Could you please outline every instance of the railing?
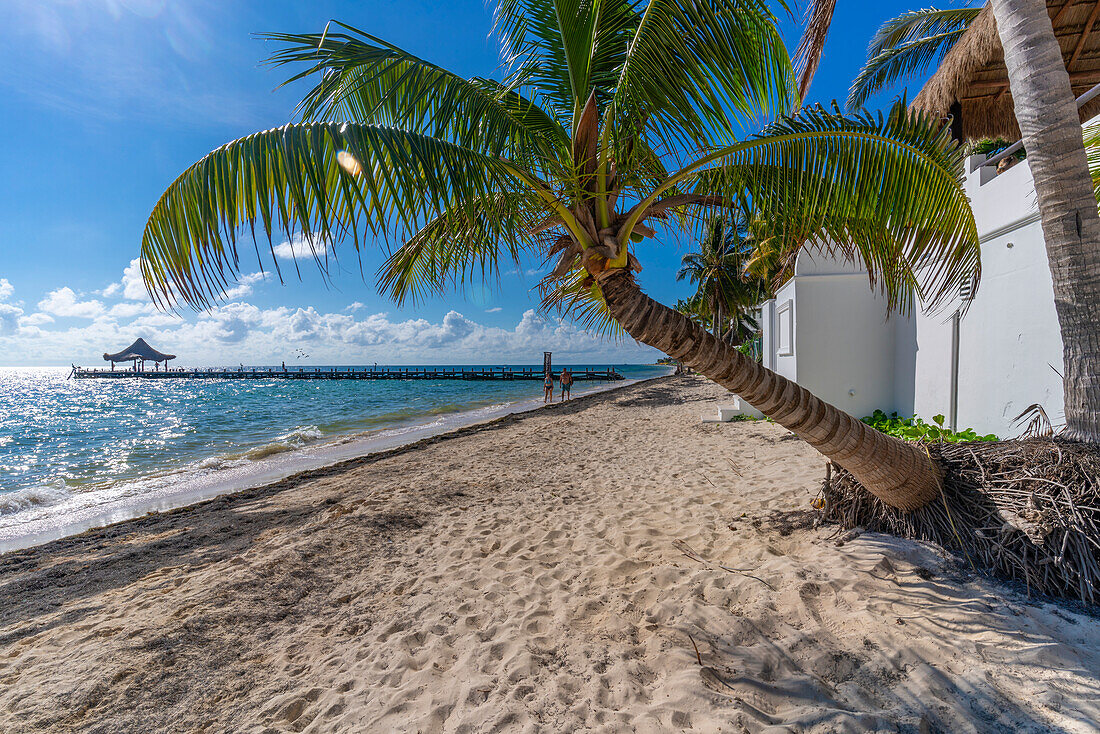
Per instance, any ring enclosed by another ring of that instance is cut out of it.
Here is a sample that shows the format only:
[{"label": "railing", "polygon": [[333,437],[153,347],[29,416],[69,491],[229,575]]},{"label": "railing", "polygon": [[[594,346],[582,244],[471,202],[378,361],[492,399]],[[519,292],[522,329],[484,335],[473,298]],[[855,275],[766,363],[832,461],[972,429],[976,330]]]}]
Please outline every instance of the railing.
[{"label": "railing", "polygon": [[[973,171],[985,167],[996,166],[1003,160],[1007,159],[1023,148],[1023,141],[1022,139],[980,163],[974,165],[971,170]],[[1098,84],[1077,98],[1076,103],[1078,110],[1100,94],[1100,84]]]}]

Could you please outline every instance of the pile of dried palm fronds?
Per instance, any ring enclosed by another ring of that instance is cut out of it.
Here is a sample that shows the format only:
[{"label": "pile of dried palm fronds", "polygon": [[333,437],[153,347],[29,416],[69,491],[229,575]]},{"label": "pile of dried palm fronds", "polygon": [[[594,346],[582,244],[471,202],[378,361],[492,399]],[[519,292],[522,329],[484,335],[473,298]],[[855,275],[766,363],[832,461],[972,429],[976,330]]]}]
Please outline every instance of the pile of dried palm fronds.
[{"label": "pile of dried palm fronds", "polygon": [[890,508],[871,495],[845,471],[832,465],[823,484],[824,516],[846,527],[861,527],[905,537],[932,541],[965,556],[973,566],[1023,583],[1029,592],[1074,598],[1090,604],[1099,601],[1100,581],[1100,447],[1051,439],[1035,438],[1017,441],[929,444],[930,455],[944,469],[943,496],[918,512],[906,513]]}]

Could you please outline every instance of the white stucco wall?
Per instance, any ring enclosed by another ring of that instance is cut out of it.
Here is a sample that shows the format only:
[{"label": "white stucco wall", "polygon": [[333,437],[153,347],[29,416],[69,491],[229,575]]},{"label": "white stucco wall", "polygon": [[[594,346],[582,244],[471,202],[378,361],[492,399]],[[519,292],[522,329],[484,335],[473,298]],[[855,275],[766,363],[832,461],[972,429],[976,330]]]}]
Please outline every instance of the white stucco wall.
[{"label": "white stucco wall", "polygon": [[[765,364],[842,409],[861,417],[877,409],[930,418],[937,414],[952,416],[953,320],[961,299],[930,314],[917,310],[913,317],[886,316],[885,302],[871,291],[863,268],[808,251],[800,254],[793,277],[763,309]],[[975,295],[958,319],[957,426],[1008,437],[1020,432],[1013,419],[1032,403],[1040,403],[1056,423],[1064,420],[1061,338],[1053,301],[1053,290],[1030,172],[1024,162],[996,176],[979,169],[967,176],[966,189],[972,203],[982,247],[982,279]],[[783,313],[794,315],[790,350],[782,349]]]},{"label": "white stucco wall", "polygon": [[[870,414],[876,409],[911,411],[911,387],[899,390],[895,382],[898,374],[909,375],[912,371],[912,347],[899,358],[899,344],[910,343],[914,340],[912,322],[895,316],[888,319],[884,300],[870,291],[866,272],[861,266],[807,250],[799,255],[793,276],[764,307],[764,325],[765,365],[840,408],[859,417]],[[785,346],[785,320],[791,314],[792,326],[790,344]]]},{"label": "white stucco wall", "polygon": [[[1030,171],[1025,161],[994,177],[979,170],[967,175],[966,189],[972,205],[982,247],[982,275],[979,288],[959,323],[958,386],[958,425],[1007,437],[1020,432],[1012,420],[1031,403],[1040,403],[1055,423],[1063,421],[1062,344],[1053,298],[1053,289]],[[951,343],[950,310],[936,316],[919,318],[915,409],[919,415],[950,414]]]},{"label": "white stucco wall", "polygon": [[918,310],[914,316],[916,339],[916,348],[913,356],[914,366],[913,414],[926,418],[941,414],[945,416],[951,416],[952,344],[952,315],[954,308],[949,306],[942,311],[931,315]]}]

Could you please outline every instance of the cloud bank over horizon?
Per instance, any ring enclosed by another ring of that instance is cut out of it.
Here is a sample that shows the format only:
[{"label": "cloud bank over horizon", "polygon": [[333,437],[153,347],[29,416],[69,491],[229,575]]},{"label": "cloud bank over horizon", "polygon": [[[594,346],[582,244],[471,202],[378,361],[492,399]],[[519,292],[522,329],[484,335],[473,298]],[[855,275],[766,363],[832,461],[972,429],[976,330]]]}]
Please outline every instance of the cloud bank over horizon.
[{"label": "cloud bank over horizon", "polygon": [[[368,313],[358,300],[335,312],[320,311],[312,305],[261,307],[244,300],[270,279],[265,273],[245,274],[225,292],[223,305],[197,313],[179,315],[160,312],[152,305],[141,281],[139,259],[127,265],[121,279],[87,295],[64,285],[49,291],[32,307],[17,299],[19,285],[0,278],[0,343],[3,363],[14,366],[67,365],[99,366],[104,351],[117,351],[141,336],[158,348],[178,355],[178,365],[287,364],[537,364],[543,351],[553,351],[558,363],[574,361],[600,363],[649,362],[660,356],[655,350],[628,340],[619,343],[585,330],[568,321],[552,318],[528,308],[511,329],[481,323],[452,308],[438,321],[415,317],[396,320],[387,312]],[[308,359],[290,361],[296,352],[309,354]]]}]

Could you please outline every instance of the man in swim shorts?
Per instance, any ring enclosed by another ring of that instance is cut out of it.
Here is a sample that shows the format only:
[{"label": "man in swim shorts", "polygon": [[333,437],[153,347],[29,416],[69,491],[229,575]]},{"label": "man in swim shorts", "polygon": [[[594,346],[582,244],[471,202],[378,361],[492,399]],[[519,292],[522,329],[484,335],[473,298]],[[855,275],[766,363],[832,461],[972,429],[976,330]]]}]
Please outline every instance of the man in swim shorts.
[{"label": "man in swim shorts", "polygon": [[563,368],[559,380],[561,388],[561,400],[564,401],[569,398],[570,394],[571,386],[573,382],[573,377],[568,368]]}]

